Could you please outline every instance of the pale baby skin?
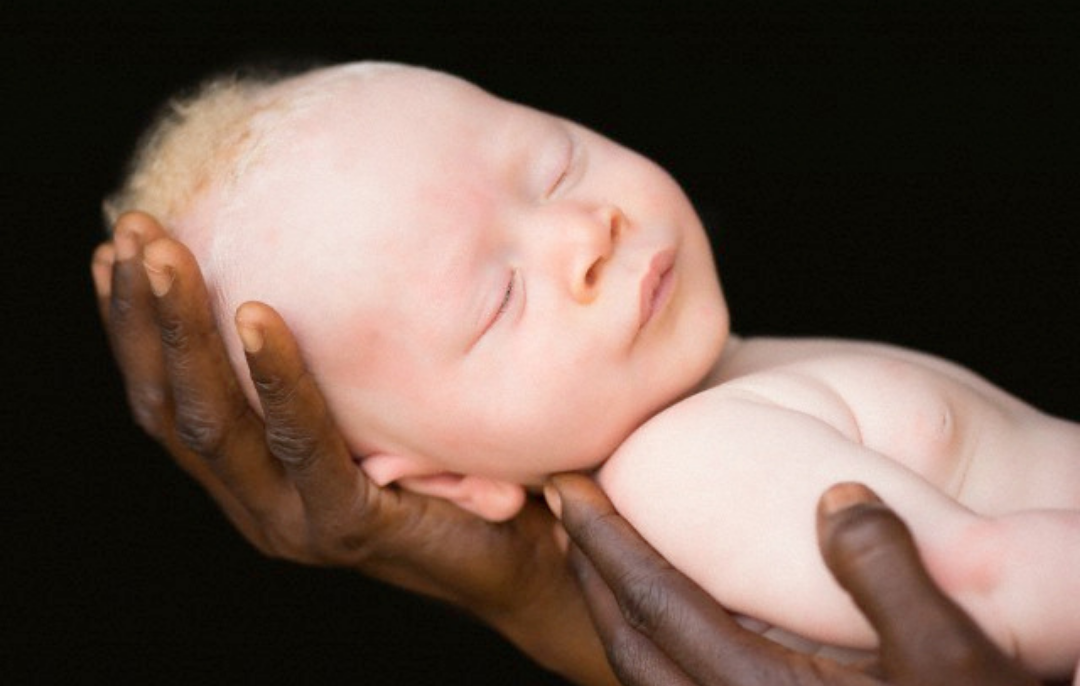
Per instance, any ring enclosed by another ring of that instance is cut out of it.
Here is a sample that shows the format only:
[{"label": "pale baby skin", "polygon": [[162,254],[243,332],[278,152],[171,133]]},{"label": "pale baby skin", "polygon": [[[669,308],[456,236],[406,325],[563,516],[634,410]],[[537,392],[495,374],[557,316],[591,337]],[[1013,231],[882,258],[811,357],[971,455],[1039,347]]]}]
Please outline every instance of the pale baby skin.
[{"label": "pale baby skin", "polygon": [[1061,676],[1077,665],[1080,636],[1080,574],[1080,428],[1041,413],[966,370],[941,359],[886,345],[834,340],[732,339],[708,382],[712,387],[670,407],[638,429],[600,470],[599,480],[619,510],[668,560],[728,606],[818,641],[836,645],[872,647],[870,627],[826,570],[817,549],[813,513],[820,493],[839,480],[868,483],[909,523],[931,575],[1001,645],[1042,674]]},{"label": "pale baby skin", "polygon": [[[244,300],[259,300],[276,307],[288,322],[356,460],[375,481],[446,498],[490,520],[511,518],[548,473],[591,469],[621,512],[667,558],[730,608],[819,642],[854,647],[872,646],[873,633],[820,563],[813,529],[815,500],[826,487],[839,481],[860,480],[879,492],[910,524],[933,577],[977,619],[1001,646],[1044,675],[1067,673],[1080,656],[1080,428],[1046,416],[953,364],[889,346],[835,341],[742,340],[729,336],[728,313],[705,231],[680,186],[657,164],[574,122],[498,98],[452,75],[403,66],[359,64],[322,69],[239,96],[199,131],[224,130],[207,154],[218,161],[184,172],[185,128],[198,127],[198,108],[143,157],[180,160],[168,175],[146,172],[113,207],[154,211],[192,249],[204,272],[222,329],[232,332],[231,315]],[[225,340],[241,379],[247,379],[239,340]],[[186,176],[190,192],[160,198]]]}]

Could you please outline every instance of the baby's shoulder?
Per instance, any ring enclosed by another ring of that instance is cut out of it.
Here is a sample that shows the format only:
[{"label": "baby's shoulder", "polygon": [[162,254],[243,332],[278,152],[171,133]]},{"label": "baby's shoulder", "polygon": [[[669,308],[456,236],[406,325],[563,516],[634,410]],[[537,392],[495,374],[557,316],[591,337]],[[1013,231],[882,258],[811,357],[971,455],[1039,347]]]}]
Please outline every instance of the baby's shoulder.
[{"label": "baby's shoulder", "polygon": [[857,423],[843,397],[813,375],[783,368],[763,369],[702,390],[670,406],[644,423],[626,439],[601,469],[601,480],[606,486],[621,487],[628,481],[653,483],[676,481],[682,486],[691,485],[704,475],[714,474],[717,463],[730,464],[761,459],[764,454],[792,453],[807,431],[826,430],[851,441],[859,439]]},{"label": "baby's shoulder", "polygon": [[719,366],[714,378],[714,387],[732,392],[756,392],[792,409],[814,413],[818,407],[833,411],[824,420],[834,424],[838,417],[836,410],[849,414],[856,420],[885,412],[896,416],[905,412],[937,411],[943,403],[971,407],[988,403],[1004,410],[1019,410],[1023,404],[1010,395],[964,367],[934,355],[882,343],[829,339],[793,339],[762,338],[743,340]]},{"label": "baby's shoulder", "polygon": [[899,457],[913,449],[948,448],[958,421],[978,409],[970,396],[1002,393],[963,368],[932,356],[884,344],[820,339],[746,339],[726,355],[710,385],[657,414],[632,434],[614,456],[622,461],[655,460],[662,454],[694,455],[702,446],[755,449],[765,435],[782,434],[797,436],[812,424],[835,432],[845,439]]},{"label": "baby's shoulder", "polygon": [[974,446],[973,437],[1005,438],[1016,424],[1006,418],[1030,419],[1031,409],[968,370],[940,358],[884,344],[814,339],[747,339],[728,351],[709,387],[669,407],[643,425],[623,444],[605,469],[628,479],[652,479],[669,467],[664,456],[678,455],[690,481],[696,471],[704,474],[719,460],[757,459],[777,454],[802,454],[826,433],[883,454],[938,482],[948,482]]},{"label": "baby's shoulder", "polygon": [[879,384],[883,378],[922,383],[936,383],[963,384],[981,392],[1005,394],[1000,389],[964,366],[930,353],[880,342],[844,339],[759,337],[740,339],[725,353],[713,375],[713,386],[748,376],[774,372],[807,374],[829,382],[848,381],[866,381]]}]

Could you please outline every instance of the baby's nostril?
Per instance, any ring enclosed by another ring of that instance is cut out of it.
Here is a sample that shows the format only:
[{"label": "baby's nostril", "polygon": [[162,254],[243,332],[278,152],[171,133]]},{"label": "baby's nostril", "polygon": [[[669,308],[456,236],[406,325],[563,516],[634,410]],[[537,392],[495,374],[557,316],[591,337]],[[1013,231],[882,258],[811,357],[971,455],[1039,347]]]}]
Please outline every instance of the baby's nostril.
[{"label": "baby's nostril", "polygon": [[597,261],[589,268],[585,275],[585,283],[587,287],[593,287],[598,277],[600,266],[600,261]]}]

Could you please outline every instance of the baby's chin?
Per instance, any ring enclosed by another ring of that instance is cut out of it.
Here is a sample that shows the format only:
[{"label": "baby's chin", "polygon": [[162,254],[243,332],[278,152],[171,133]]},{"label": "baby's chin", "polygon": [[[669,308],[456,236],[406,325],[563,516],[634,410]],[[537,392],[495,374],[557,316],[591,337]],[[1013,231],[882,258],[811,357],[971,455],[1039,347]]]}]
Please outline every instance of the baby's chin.
[{"label": "baby's chin", "polygon": [[634,422],[629,430],[621,431],[613,431],[613,438],[607,441],[599,442],[586,452],[579,452],[573,455],[564,455],[549,462],[547,466],[552,467],[542,473],[529,475],[519,482],[528,487],[542,487],[548,477],[554,474],[570,472],[586,474],[592,476],[616,453],[619,448],[649,417],[642,420]]}]

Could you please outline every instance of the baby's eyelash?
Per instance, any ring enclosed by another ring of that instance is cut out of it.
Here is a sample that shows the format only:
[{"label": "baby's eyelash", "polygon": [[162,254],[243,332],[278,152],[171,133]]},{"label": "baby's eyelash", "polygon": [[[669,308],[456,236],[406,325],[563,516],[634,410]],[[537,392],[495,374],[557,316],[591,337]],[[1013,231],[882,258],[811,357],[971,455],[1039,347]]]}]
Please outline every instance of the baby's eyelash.
[{"label": "baby's eyelash", "polygon": [[501,302],[494,318],[496,321],[506,311],[511,301],[514,289],[515,273],[511,272],[510,278],[507,285],[502,302]]},{"label": "baby's eyelash", "polygon": [[552,185],[548,192],[548,196],[554,194],[563,183],[569,175],[570,167],[571,166],[567,165],[560,174],[556,180]]},{"label": "baby's eyelash", "polygon": [[554,194],[570,175],[573,169],[577,155],[577,143],[571,138],[569,155],[566,163],[561,172],[555,181],[550,187],[546,195],[549,197]]}]

